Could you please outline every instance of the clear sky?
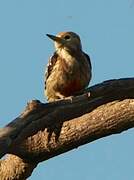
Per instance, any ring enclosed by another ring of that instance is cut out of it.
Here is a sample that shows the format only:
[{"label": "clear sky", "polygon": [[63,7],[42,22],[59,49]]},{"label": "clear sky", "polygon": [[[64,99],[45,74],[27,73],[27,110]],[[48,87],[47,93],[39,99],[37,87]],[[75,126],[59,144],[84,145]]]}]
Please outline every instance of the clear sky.
[{"label": "clear sky", "polygon": [[[44,69],[47,63],[48,58],[54,50],[52,41],[45,36],[46,33],[55,34],[61,31],[73,31],[78,33],[81,37],[83,48],[91,57],[93,68],[93,77],[90,85],[96,84],[108,79],[128,77],[134,77],[134,0],[85,0],[81,1],[75,0],[58,0],[54,1],[50,0],[0,0],[0,88],[0,126],[2,127],[7,123],[19,115],[23,110],[27,102],[32,99],[37,99],[44,101],[43,89],[44,85],[43,83]],[[132,129],[117,135],[113,135],[93,142],[39,164],[33,173],[29,180],[44,179],[51,180],[55,179],[62,180],[74,179],[79,180],[134,180],[134,159],[133,155],[134,149],[134,130]]]}]

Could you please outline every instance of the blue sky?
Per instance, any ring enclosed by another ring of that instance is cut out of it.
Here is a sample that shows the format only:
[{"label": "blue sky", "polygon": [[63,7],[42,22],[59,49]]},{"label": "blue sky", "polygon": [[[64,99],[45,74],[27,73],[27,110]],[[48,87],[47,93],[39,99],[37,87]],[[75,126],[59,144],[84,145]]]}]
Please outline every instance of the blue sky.
[{"label": "blue sky", "polygon": [[[61,31],[73,31],[78,33],[81,37],[83,48],[90,55],[93,67],[93,77],[90,85],[96,84],[109,79],[127,77],[134,77],[134,0],[94,0],[72,1],[58,0],[54,1],[50,0],[0,0],[0,80],[1,84],[0,89],[0,126],[2,127],[7,123],[19,115],[23,110],[27,102],[32,99],[38,99],[45,102],[43,91],[43,83],[44,69],[47,63],[48,58],[54,50],[53,44],[45,35],[46,33],[55,34]],[[132,129],[117,135],[115,135],[101,139],[64,154],[51,159],[45,162],[41,162],[28,180],[44,179],[51,180],[56,179],[69,180],[67,179],[88,180],[120,180],[133,180],[134,176],[134,160],[133,156],[134,146],[134,131]]]}]

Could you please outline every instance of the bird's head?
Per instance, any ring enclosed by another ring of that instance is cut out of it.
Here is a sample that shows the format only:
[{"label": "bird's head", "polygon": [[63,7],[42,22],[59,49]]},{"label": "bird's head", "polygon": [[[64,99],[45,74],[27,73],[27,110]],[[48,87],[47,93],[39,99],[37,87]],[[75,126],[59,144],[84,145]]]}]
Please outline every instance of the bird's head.
[{"label": "bird's head", "polygon": [[63,49],[64,49],[68,51],[80,51],[82,48],[80,37],[75,33],[73,32],[62,32],[58,33],[55,37],[54,35],[46,34],[49,38],[53,40],[55,45],[56,50]]}]

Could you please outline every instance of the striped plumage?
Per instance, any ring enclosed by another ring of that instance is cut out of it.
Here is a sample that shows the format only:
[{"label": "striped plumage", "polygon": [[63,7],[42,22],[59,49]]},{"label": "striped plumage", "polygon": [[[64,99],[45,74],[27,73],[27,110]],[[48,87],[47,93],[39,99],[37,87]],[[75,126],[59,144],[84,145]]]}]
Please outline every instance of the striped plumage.
[{"label": "striped plumage", "polygon": [[47,97],[48,101],[53,101],[65,98],[65,97],[72,96],[77,92],[84,90],[88,85],[90,81],[91,77],[91,64],[89,56],[85,53],[82,50],[81,42],[79,37],[76,33],[72,32],[61,32],[56,36],[50,35],[46,35],[50,38],[55,41],[55,46],[56,50],[54,54],[50,57],[45,76],[45,94]]}]

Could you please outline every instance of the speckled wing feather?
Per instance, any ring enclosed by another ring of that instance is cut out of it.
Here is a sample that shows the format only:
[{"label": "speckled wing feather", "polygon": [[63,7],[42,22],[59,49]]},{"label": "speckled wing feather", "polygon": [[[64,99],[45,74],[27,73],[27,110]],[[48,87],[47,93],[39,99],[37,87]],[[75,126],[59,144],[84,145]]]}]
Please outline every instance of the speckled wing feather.
[{"label": "speckled wing feather", "polygon": [[54,66],[57,60],[58,55],[57,55],[56,51],[49,59],[49,62],[48,62],[45,74],[45,90],[46,88],[46,82],[53,69]]}]

